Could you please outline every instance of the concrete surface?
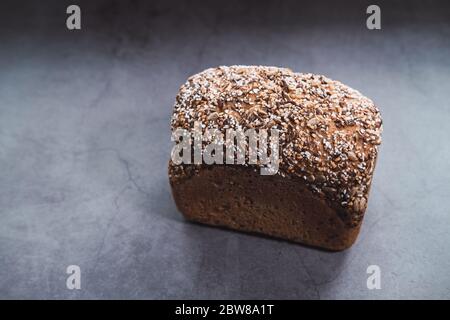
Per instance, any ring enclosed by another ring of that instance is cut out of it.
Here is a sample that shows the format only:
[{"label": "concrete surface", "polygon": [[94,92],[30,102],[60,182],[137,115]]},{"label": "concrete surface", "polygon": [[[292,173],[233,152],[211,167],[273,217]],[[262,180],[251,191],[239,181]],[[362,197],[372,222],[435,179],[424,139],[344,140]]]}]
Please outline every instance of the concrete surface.
[{"label": "concrete surface", "polygon": [[[343,299],[450,298],[450,151],[449,144],[450,102],[450,9],[446,2],[378,2],[382,9],[382,31],[368,31],[365,26],[367,2],[352,2],[343,7],[323,1],[270,3],[230,1],[186,4],[167,1],[151,4],[113,1],[79,2],[82,9],[82,30],[73,32],[65,30],[65,9],[70,2],[1,1],[0,18],[0,298],[244,298]],[[253,64],[285,66],[297,71],[321,73],[354,87],[373,99],[382,110],[385,132],[366,217],[357,243],[346,252],[328,253],[281,241],[186,223],[177,211],[171,197],[166,169],[171,147],[169,119],[176,91],[188,76],[213,65]],[[65,267],[73,264],[81,266],[81,290],[67,290]],[[381,269],[381,290],[367,290],[368,265],[378,265]]]}]

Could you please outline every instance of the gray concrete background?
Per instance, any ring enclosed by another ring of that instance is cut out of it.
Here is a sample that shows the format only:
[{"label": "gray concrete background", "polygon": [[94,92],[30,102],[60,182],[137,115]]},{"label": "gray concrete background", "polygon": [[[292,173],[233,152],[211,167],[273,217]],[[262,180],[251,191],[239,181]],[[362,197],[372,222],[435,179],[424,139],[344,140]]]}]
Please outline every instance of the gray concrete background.
[{"label": "gray concrete background", "polygon": [[[382,9],[382,31],[368,31],[365,26],[367,1],[347,2],[345,6],[324,1],[271,3],[226,1],[205,3],[90,1],[80,2],[82,10],[82,31],[72,32],[65,30],[67,1],[1,1],[0,13],[0,298],[244,298],[343,299],[450,298],[450,169],[449,127],[450,115],[450,9],[444,1],[377,1]],[[178,88],[188,76],[212,65],[257,64],[289,67],[296,71],[321,73],[354,87],[373,99],[381,109],[385,130],[368,209],[359,240],[350,250],[337,253],[324,252],[286,242],[186,223],[176,210],[170,192],[166,170],[170,149],[169,117]],[[71,264],[80,265],[82,273],[82,290],[66,290],[66,267]],[[379,265],[382,272],[382,290],[368,290],[366,268],[373,264]]]}]

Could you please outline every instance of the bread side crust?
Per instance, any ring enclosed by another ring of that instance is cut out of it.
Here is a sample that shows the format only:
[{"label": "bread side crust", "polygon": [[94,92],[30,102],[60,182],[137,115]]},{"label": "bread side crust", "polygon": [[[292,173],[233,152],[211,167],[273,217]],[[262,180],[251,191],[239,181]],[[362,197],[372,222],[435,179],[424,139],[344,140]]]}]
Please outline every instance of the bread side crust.
[{"label": "bread side crust", "polygon": [[[351,246],[356,239],[360,228],[360,224],[349,226],[345,213],[336,208],[330,207],[328,203],[311,192],[303,181],[297,178],[292,179],[279,176],[260,176],[257,170],[249,167],[225,165],[221,166],[205,166],[200,169],[193,166],[189,170],[198,170],[196,174],[187,179],[170,179],[174,199],[179,210],[188,220],[214,226],[219,226],[241,231],[261,234],[296,242],[333,251],[343,250]],[[174,167],[170,165],[169,172]]]}]

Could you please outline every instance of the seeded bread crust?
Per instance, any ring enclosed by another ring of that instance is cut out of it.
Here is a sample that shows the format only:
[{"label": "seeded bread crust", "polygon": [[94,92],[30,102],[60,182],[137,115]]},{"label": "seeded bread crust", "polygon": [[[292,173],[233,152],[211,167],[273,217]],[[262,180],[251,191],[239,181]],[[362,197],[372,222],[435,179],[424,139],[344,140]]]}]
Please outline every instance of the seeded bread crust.
[{"label": "seeded bread crust", "polygon": [[[365,212],[378,150],[381,141],[382,121],[379,110],[372,101],[357,91],[343,84],[320,75],[295,73],[285,68],[254,66],[224,66],[208,69],[191,77],[181,87],[176,99],[171,124],[173,130],[178,128],[193,129],[195,121],[201,121],[208,128],[215,128],[225,132],[227,128],[238,129],[268,129],[275,128],[279,130],[280,159],[278,175],[288,179],[301,178],[311,192],[334,208],[338,208],[345,223],[350,227],[359,225]],[[171,163],[169,167],[169,175],[172,183],[188,178],[200,170],[201,166],[185,165],[176,166]]]}]

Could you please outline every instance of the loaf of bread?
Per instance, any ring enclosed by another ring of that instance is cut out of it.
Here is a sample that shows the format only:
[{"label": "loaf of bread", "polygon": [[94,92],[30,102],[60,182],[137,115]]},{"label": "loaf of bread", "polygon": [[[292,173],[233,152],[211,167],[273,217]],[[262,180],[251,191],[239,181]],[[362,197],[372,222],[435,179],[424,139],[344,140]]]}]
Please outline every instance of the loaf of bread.
[{"label": "loaf of bread", "polygon": [[357,237],[366,208],[378,150],[381,140],[382,122],[379,111],[372,101],[348,86],[320,75],[295,73],[285,68],[254,66],[232,66],[208,69],[189,78],[178,93],[171,121],[172,131],[181,128],[192,131],[196,122],[202,122],[202,128],[214,128],[223,131],[230,128],[240,129],[277,129],[279,133],[279,159],[277,172],[272,175],[260,175],[260,164],[235,164],[175,163],[171,160],[169,164],[169,177],[174,199],[179,210],[188,220],[247,232],[263,234],[330,250],[340,250],[350,247]]}]

